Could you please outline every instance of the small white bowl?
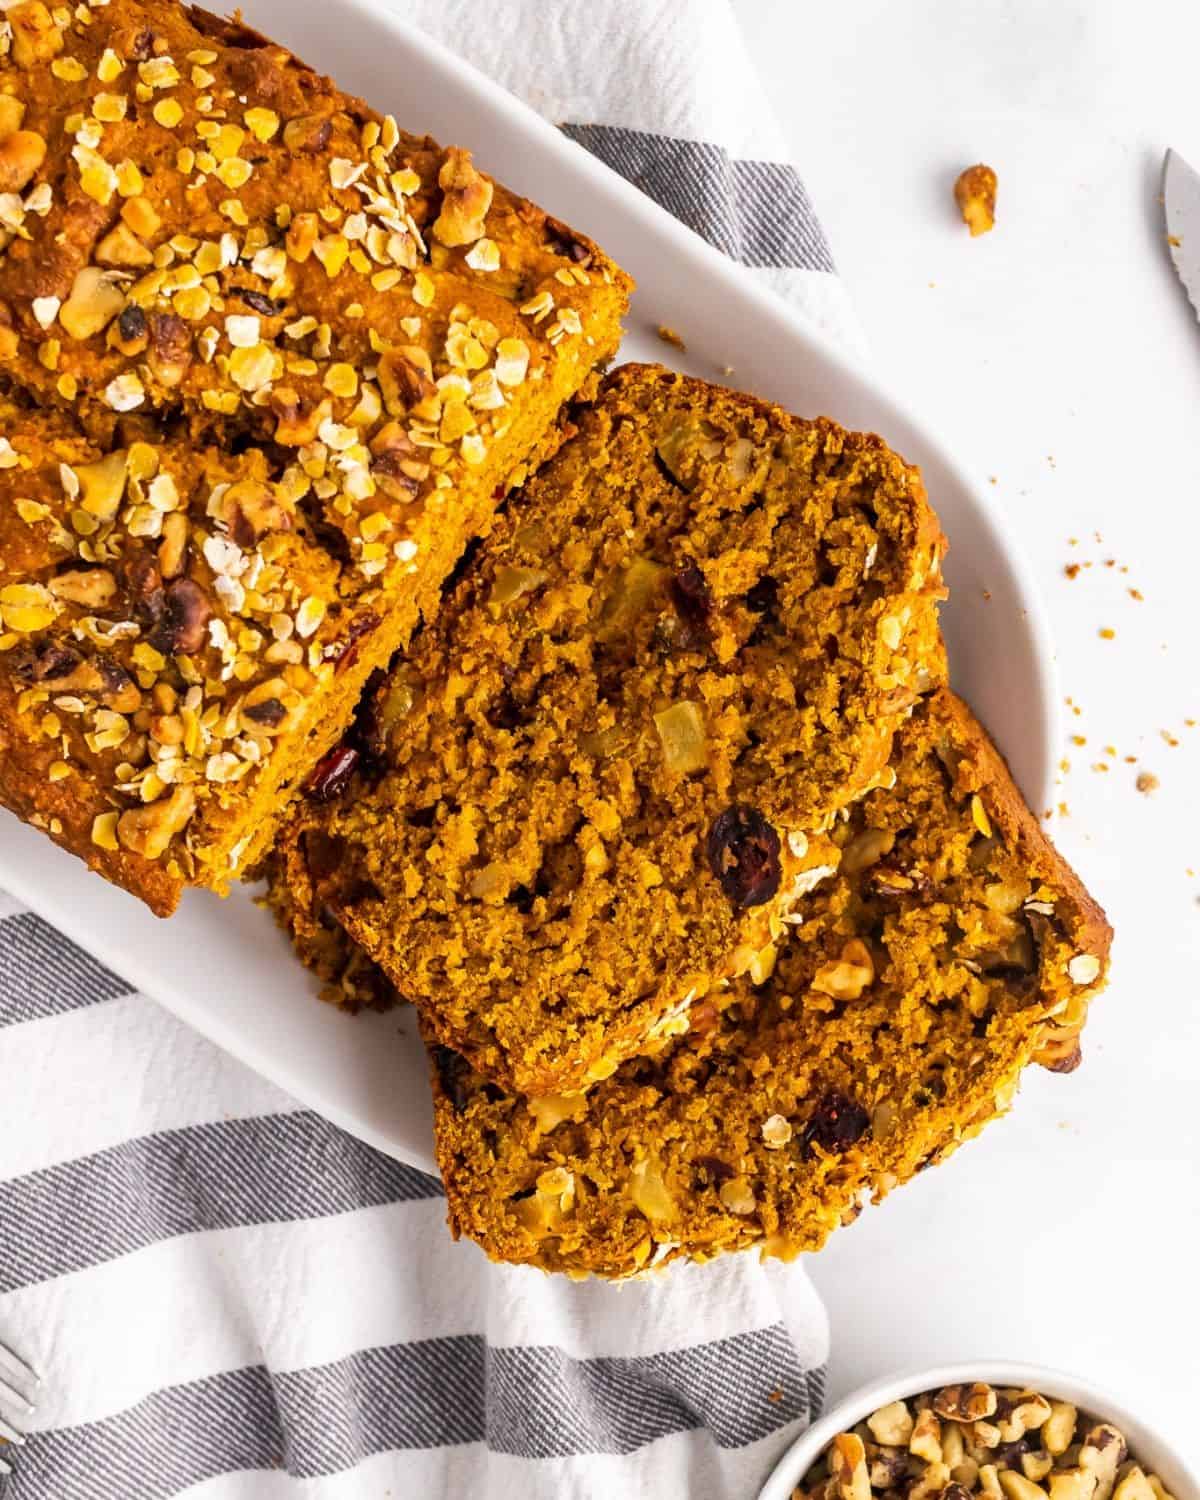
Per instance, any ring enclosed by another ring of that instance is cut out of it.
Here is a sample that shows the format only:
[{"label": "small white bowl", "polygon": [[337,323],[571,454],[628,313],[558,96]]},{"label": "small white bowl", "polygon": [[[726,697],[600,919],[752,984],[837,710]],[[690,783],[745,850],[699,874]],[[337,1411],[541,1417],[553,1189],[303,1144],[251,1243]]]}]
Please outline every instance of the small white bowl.
[{"label": "small white bowl", "polygon": [[1064,1372],[1039,1366],[999,1361],[980,1361],[906,1372],[884,1377],[853,1392],[799,1438],[783,1456],[760,1493],[759,1500],[788,1500],[793,1490],[836,1435],[847,1430],[885,1404],[949,1385],[983,1380],[990,1385],[1034,1389],[1050,1398],[1069,1401],[1095,1419],[1113,1422],[1128,1440],[1131,1455],[1147,1470],[1156,1473],[1175,1500],[1200,1500],[1200,1483],[1157,1429],[1151,1427],[1144,1417],[1134,1415],[1122,1399]]}]

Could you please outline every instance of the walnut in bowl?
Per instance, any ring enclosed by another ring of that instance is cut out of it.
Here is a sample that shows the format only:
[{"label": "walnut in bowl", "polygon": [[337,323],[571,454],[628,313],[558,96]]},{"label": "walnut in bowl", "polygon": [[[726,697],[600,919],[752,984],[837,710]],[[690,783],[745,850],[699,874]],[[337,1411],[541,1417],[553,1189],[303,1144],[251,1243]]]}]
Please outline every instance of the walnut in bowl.
[{"label": "walnut in bowl", "polygon": [[879,1382],[849,1398],[801,1438],[785,1457],[762,1492],[761,1500],[981,1500],[1200,1500],[1200,1487],[1162,1438],[1113,1399],[1064,1374],[1015,1365],[952,1368]]}]

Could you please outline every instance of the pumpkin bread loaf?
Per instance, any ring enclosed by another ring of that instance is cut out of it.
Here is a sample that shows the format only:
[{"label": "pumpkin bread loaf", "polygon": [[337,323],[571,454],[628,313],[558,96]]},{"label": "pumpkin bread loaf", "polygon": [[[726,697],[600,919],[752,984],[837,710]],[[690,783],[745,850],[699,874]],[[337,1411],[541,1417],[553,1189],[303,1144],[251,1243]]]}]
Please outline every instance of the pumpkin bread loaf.
[{"label": "pumpkin bread loaf", "polygon": [[[478,172],[468,152],[408,134],[273,44],[235,23],[160,0],[113,0],[101,7],[53,8],[23,0],[0,17],[0,379],[13,396],[0,450],[0,742],[19,751],[2,784],[4,800],[165,914],[188,883],[223,889],[268,847],[282,813],[316,759],[342,735],[369,673],[405,644],[470,539],[486,529],[499,498],[560,441],[559,414],[616,350],[631,281],[590,242]],[[96,690],[43,695],[44,663],[63,649],[87,659],[116,641],[132,683],[118,711]],[[40,783],[48,713],[73,713],[79,735],[103,739],[103,767],[77,755],[71,732],[55,758],[97,782],[67,820],[63,793]],[[203,640],[174,645],[161,620],[179,615],[185,592]],[[162,742],[148,720],[171,719],[181,699],[198,728]],[[91,570],[109,575],[81,588],[97,597],[71,600],[53,578]],[[79,818],[101,805],[98,843]]]},{"label": "pumpkin bread loaf", "polygon": [[302,809],[283,850],[290,890],[310,889],[309,910],[328,908],[423,1013],[431,1035],[466,1055],[483,1074],[525,1093],[586,1089],[629,1057],[686,1025],[686,1009],[714,984],[744,971],[763,976],[793,905],[831,869],[829,834],[840,810],[889,777],[892,732],[945,671],[937,621],[943,541],[917,472],[875,439],[653,367],[626,365],[607,378],[596,404],[576,411],[579,431],[526,486],[360,721],[362,762],[354,745],[337,750],[313,788],[327,803]]},{"label": "pumpkin bread loaf", "polygon": [[661,1262],[754,1246],[784,1258],[819,1247],[831,1230],[925,1166],[942,1159],[1007,1106],[1030,1060],[1064,1071],[1075,1065],[1088,1001],[1105,980],[1111,933],[1103,914],[1041,832],[984,732],[960,702],[945,690],[924,701],[897,738],[894,787],[873,791],[836,828],[839,874],[813,892],[767,983],[756,988],[745,978],[693,1005],[688,1033],[623,1066],[585,1095],[524,1097],[503,1092],[438,1041],[431,1025],[438,1158],[445,1182],[452,1230],[476,1239],[492,1257],[577,1274],[624,1277]]}]

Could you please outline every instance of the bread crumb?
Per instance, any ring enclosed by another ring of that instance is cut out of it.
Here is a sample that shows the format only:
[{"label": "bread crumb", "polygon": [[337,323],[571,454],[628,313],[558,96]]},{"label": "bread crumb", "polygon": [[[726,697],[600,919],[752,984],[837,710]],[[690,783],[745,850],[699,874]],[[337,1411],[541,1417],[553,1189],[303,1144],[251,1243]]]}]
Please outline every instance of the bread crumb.
[{"label": "bread crumb", "polygon": [[1112,628],[1104,627],[1098,631],[1100,638],[1107,640],[1115,639],[1115,632]]},{"label": "bread crumb", "polygon": [[1144,601],[1144,596],[1138,588],[1131,587],[1127,589],[1130,597],[1137,601]]},{"label": "bread crumb", "polygon": [[1078,563],[1073,563],[1066,566],[1064,570],[1067,577],[1072,580],[1078,577],[1082,566]]},{"label": "bread crumb", "polygon": [[1160,784],[1159,778],[1154,774],[1148,771],[1141,771],[1136,778],[1136,786],[1138,791],[1146,795],[1150,795],[1159,788]]},{"label": "bread crumb", "polygon": [[968,226],[972,237],[988,232],[994,227],[997,186],[997,177],[995,171],[987,165],[980,163],[965,169],[960,173],[954,185],[954,196],[964,223]]},{"label": "bread crumb", "polygon": [[681,335],[674,329],[664,324],[659,324],[656,332],[660,340],[674,347],[682,352],[686,352],[686,345]]}]

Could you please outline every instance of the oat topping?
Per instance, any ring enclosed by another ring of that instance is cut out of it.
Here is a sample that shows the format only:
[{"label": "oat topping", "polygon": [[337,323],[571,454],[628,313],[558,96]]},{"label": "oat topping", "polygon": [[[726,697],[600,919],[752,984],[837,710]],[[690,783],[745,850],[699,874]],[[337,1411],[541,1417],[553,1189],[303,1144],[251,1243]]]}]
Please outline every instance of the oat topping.
[{"label": "oat topping", "polygon": [[[423,569],[434,587],[492,504],[562,402],[613,344],[628,283],[590,245],[569,254],[558,226],[493,184],[462,148],[442,149],[346,97],[273,44],[251,40],[235,25],[142,0],[68,9],[25,0],[6,11],[6,49],[0,49],[0,359],[7,382],[64,415],[46,435],[18,403],[4,412],[0,465],[23,536],[11,561],[0,547],[0,688],[11,682],[23,725],[60,752],[39,769],[47,784],[100,776],[117,817],[95,814],[94,847],[162,861],[180,878],[218,884],[239,862],[209,828],[212,814],[294,747],[287,735],[354,660],[357,681],[368,663],[343,645],[365,610],[384,620],[399,597],[411,630]],[[117,709],[100,660],[126,675],[125,706]],[[197,441],[174,435],[182,420]]]}]

